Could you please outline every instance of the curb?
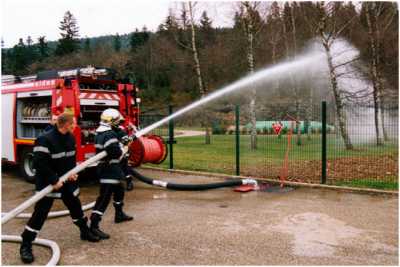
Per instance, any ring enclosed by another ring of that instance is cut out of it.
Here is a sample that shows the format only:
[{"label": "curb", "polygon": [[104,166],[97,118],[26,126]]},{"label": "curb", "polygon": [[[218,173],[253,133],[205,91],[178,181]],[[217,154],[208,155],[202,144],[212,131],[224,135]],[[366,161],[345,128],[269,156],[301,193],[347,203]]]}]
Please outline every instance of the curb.
[{"label": "curb", "polygon": [[[298,182],[284,181],[283,183],[287,185],[320,189],[326,189],[338,191],[349,192],[364,194],[375,194],[388,195],[398,197],[399,193],[398,191],[383,190],[377,189],[361,188],[342,186],[328,185],[318,184],[304,183]],[[197,175],[202,176],[213,177],[229,179],[255,179],[260,181],[264,181],[276,184],[280,184],[280,181],[273,179],[256,177],[240,176],[225,174],[206,172],[197,171],[193,171],[174,169],[166,169],[157,167],[141,166],[140,169],[145,169],[173,173],[177,173],[191,175]]]}]

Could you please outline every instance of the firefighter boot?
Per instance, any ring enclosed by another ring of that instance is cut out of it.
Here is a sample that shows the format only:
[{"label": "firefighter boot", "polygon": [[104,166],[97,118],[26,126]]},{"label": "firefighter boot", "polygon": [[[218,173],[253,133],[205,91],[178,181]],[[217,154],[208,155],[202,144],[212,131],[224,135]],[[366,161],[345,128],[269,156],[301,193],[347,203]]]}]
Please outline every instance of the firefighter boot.
[{"label": "firefighter boot", "polygon": [[126,176],[126,190],[128,191],[132,191],[134,187],[133,182],[133,177],[131,175],[127,175],[129,176]]},{"label": "firefighter boot", "polygon": [[32,243],[34,239],[35,239],[37,234],[34,232],[33,232],[26,230],[25,229],[21,236],[22,238],[22,243],[20,247],[20,256],[21,260],[25,263],[32,263],[34,260],[34,256],[32,252]]},{"label": "firefighter boot", "polygon": [[98,236],[91,232],[88,226],[87,225],[87,218],[85,217],[81,218],[74,222],[74,224],[78,226],[80,230],[80,236],[81,240],[86,240],[92,242],[97,242],[101,239]]},{"label": "firefighter boot", "polygon": [[115,223],[121,223],[121,222],[133,220],[133,217],[128,215],[124,213],[122,209],[123,205],[123,203],[121,202],[117,203],[113,203],[113,204],[115,208]]},{"label": "firefighter boot", "polygon": [[100,239],[109,239],[110,237],[110,235],[102,231],[99,227],[99,223],[101,220],[101,215],[100,215],[96,213],[92,213],[91,215],[90,222],[91,220],[90,227],[90,232],[97,236]]}]

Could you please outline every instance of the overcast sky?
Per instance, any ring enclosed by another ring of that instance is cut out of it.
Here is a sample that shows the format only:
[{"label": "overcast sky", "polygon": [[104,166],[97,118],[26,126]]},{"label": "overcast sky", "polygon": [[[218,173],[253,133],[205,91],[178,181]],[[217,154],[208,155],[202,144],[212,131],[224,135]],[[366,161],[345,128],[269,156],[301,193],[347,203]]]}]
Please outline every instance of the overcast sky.
[{"label": "overcast sky", "polygon": [[[145,26],[152,31],[156,30],[159,24],[163,22],[168,14],[168,8],[180,6],[177,3],[165,0],[94,0],[1,0],[1,21],[2,25],[1,36],[4,41],[5,47],[9,47],[17,44],[19,37],[25,40],[29,34],[36,43],[39,36],[46,36],[46,39],[52,41],[60,38],[60,31],[58,28],[65,12],[69,9],[77,19],[81,37],[90,37],[117,33],[122,34],[131,32],[138,28],[140,29]],[[208,12],[213,19],[216,25],[227,25],[231,23],[231,13],[232,9],[231,4],[227,3],[223,4],[215,2],[201,3],[196,8],[201,12],[203,8],[207,8]],[[221,10],[224,10],[223,15]]]}]

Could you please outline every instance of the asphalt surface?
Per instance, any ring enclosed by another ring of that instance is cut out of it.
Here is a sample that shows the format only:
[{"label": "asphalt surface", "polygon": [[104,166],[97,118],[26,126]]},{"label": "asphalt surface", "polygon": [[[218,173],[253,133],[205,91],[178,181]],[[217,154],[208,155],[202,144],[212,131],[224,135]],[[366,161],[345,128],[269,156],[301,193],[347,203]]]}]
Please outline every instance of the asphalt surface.
[{"label": "asphalt surface", "polygon": [[[229,188],[198,192],[188,192],[168,191],[136,182],[134,191],[126,193],[125,203],[125,212],[135,215],[135,220],[121,224],[113,224],[114,209],[110,204],[101,225],[102,229],[110,234],[112,239],[93,244],[79,240],[78,230],[72,223],[70,217],[50,219],[46,222],[39,236],[57,242],[61,249],[60,265],[398,265],[398,198],[379,195],[366,195],[317,189],[301,188],[285,193],[274,193],[260,192],[238,193]],[[19,177],[15,170],[3,169],[2,182],[2,211],[10,210],[32,195],[34,187]],[[212,182],[221,180],[207,177],[186,176],[147,170],[141,170],[144,174],[169,181],[191,183]],[[18,253],[19,245],[10,243],[2,243],[2,265],[22,265]],[[84,204],[95,200],[99,185],[86,182],[81,186],[81,199]],[[20,235],[27,220],[22,219],[14,219],[2,227],[2,233]],[[35,265],[46,264],[51,254],[46,248],[33,247],[36,258]],[[64,209],[61,201],[52,210]]]}]

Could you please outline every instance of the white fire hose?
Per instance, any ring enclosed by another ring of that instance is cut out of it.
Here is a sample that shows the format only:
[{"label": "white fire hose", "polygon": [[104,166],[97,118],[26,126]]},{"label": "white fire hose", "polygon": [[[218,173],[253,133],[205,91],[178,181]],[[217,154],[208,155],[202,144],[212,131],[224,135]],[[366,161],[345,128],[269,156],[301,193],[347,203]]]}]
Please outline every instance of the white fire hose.
[{"label": "white fire hose", "polygon": [[[47,218],[55,218],[65,216],[70,214],[69,210],[63,210],[59,211],[49,212]],[[16,216],[15,217],[15,218],[24,219],[29,219],[32,215],[32,213],[21,213]],[[85,211],[89,210],[93,208],[95,204],[95,201],[92,202],[82,206],[82,210]],[[6,215],[7,213],[5,212],[1,212],[2,216]]]},{"label": "white fire hose", "polygon": [[[48,185],[48,186],[15,208],[11,211],[4,214],[1,219],[1,223],[2,225],[6,223],[12,219],[18,216],[20,218],[28,218],[32,215],[28,213],[21,214],[23,211],[33,205],[48,194],[53,191],[53,185]],[[100,153],[80,164],[63,175],[59,179],[64,182],[72,175],[76,174],[83,170],[92,164],[105,157],[108,154],[104,151]],[[48,266],[52,266],[56,265],[59,261],[60,257],[60,249],[58,245],[53,241],[44,239],[36,238],[33,244],[41,245],[43,246],[50,247],[52,251],[52,256],[50,260],[47,264]],[[22,238],[19,236],[5,235],[1,236],[2,241],[9,242],[22,242]],[[62,211],[53,212],[49,213],[49,217],[56,217],[63,216],[69,214],[69,211],[66,210]],[[84,211],[91,208],[94,206],[94,201],[82,207]],[[124,154],[127,150],[127,148],[124,148]]]},{"label": "white fire hose", "polygon": [[[55,266],[59,262],[60,256],[60,249],[58,245],[54,241],[43,239],[37,238],[32,242],[33,244],[47,247],[51,248],[52,252],[52,256],[48,263],[45,265],[50,266]],[[2,235],[1,238],[2,241],[9,242],[21,243],[23,239],[19,236],[7,235]]]},{"label": "white fire hose", "polygon": [[[11,211],[5,214],[1,219],[1,223],[2,225],[6,223],[10,220],[15,217],[26,209],[28,208],[53,191],[53,185],[49,185],[15,208]],[[80,164],[63,175],[59,179],[64,182],[72,175],[76,174],[83,170],[92,164],[105,157],[108,154],[104,151],[100,153]]]}]

